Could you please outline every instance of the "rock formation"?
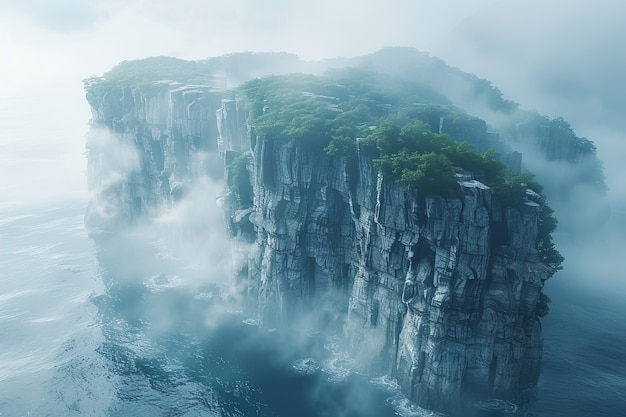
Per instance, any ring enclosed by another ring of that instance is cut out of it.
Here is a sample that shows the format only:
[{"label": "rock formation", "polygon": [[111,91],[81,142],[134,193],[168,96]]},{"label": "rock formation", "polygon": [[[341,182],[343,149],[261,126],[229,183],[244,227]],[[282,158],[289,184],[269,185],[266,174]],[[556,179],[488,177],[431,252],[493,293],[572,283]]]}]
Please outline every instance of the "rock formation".
[{"label": "rock formation", "polygon": [[[356,161],[349,162],[344,156],[331,156],[317,144],[257,135],[249,129],[249,115],[229,91],[215,85],[188,85],[172,81],[155,81],[142,86],[115,84],[96,89],[100,80],[91,80],[87,87],[93,118],[88,147],[90,189],[92,196],[87,215],[89,226],[112,230],[133,223],[160,206],[169,204],[186,193],[186,183],[201,175],[223,176],[225,165],[238,164],[238,173],[228,169],[229,191],[222,199],[226,223],[235,241],[249,242],[237,271],[252,305],[265,326],[322,325],[343,333],[354,356],[356,366],[373,373],[388,373],[397,379],[407,397],[426,408],[457,414],[474,402],[489,398],[512,398],[521,388],[536,382],[540,370],[542,346],[541,327],[537,310],[544,282],[554,273],[552,266],[542,263],[537,247],[540,200],[531,190],[520,204],[507,204],[472,172],[458,169],[456,192],[446,197],[410,192],[374,165],[373,158],[357,142]],[[505,147],[499,135],[489,132],[485,121],[470,117],[463,119],[437,116],[438,127],[424,119],[434,130],[473,142],[477,148]],[[521,154],[511,151],[507,164],[520,168]],[[131,161],[121,167],[111,161],[123,153]],[[551,153],[569,151],[549,147]]]},{"label": "rock formation", "polygon": [[349,177],[342,162],[328,157],[319,150],[269,145],[270,141],[259,141],[250,160],[255,199],[248,217],[256,229],[255,249],[249,260],[249,270],[258,298],[260,319],[269,326],[291,324],[312,316],[325,323],[340,320],[358,365],[371,372],[384,372],[395,376],[408,397],[426,408],[455,412],[465,403],[487,397],[510,397],[538,378],[542,345],[540,323],[535,310],[544,282],[554,271],[540,262],[536,250],[538,205],[530,200],[518,207],[502,206],[488,187],[465,174],[459,176],[458,194],[455,198],[410,196],[396,183],[385,178],[366,157],[359,158],[357,179]]}]

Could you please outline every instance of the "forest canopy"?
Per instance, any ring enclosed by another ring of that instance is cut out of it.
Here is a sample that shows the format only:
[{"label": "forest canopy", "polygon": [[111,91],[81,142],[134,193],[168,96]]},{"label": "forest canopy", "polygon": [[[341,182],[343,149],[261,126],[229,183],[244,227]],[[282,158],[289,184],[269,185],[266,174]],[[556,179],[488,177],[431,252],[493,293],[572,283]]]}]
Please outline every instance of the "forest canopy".
[{"label": "forest canopy", "polygon": [[492,150],[477,154],[469,142],[457,142],[448,135],[433,131],[434,119],[438,121],[442,116],[453,117],[465,116],[462,112],[446,103],[446,99],[434,97],[432,91],[421,85],[406,85],[396,80],[362,70],[341,70],[324,77],[299,74],[267,77],[250,81],[239,88],[239,94],[244,97],[248,111],[252,116],[251,125],[255,134],[290,146],[304,143],[322,148],[329,154],[349,158],[355,158],[358,139],[362,151],[367,152],[373,157],[377,167],[404,185],[407,191],[419,190],[423,193],[446,195],[456,188],[455,166],[470,171],[512,202],[519,203],[523,196],[522,187],[508,184],[522,179],[499,160],[498,154]]},{"label": "forest canopy", "polygon": [[522,204],[528,196],[527,190],[532,189],[540,208],[537,248],[542,259],[556,270],[560,268],[563,259],[554,246],[551,235],[556,227],[556,219],[542,194],[542,189],[530,172],[518,172],[508,167],[493,149],[478,154],[471,143],[456,141],[448,135],[434,131],[442,117],[471,119],[426,86],[406,83],[361,69],[355,70],[345,69],[333,72],[326,76],[295,74],[284,76],[273,76],[252,80],[239,88],[236,95],[244,101],[251,118],[250,124],[254,134],[285,146],[310,146],[322,149],[329,155],[345,158],[348,165],[354,164],[357,148],[371,156],[376,167],[393,180],[402,184],[406,192],[416,195],[453,195],[458,187],[457,168],[471,171],[475,177],[490,187],[503,203],[514,206]]}]

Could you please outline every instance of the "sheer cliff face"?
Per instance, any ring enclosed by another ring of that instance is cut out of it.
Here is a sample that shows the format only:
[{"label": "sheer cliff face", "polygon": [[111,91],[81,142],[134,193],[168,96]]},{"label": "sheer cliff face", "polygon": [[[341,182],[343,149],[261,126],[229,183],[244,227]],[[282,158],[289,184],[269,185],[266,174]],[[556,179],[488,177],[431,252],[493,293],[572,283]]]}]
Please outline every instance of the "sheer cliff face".
[{"label": "sheer cliff face", "polygon": [[251,166],[255,199],[250,218],[257,230],[255,251],[250,258],[250,270],[258,288],[260,317],[265,324],[295,322],[304,317],[330,322],[337,318],[343,322],[344,331],[355,356],[357,365],[369,371],[390,373],[395,376],[409,398],[428,408],[456,412],[462,404],[479,398],[511,396],[522,386],[532,383],[538,377],[541,354],[541,327],[534,310],[544,282],[550,275],[549,269],[541,263],[534,248],[537,235],[537,205],[529,201],[519,207],[503,207],[495,200],[489,188],[467,176],[460,178],[457,196],[453,198],[410,196],[396,183],[385,178],[373,168],[370,158],[361,155],[358,161],[358,175],[347,175],[343,161],[327,157],[320,149],[278,146],[270,140],[260,140],[254,150]]},{"label": "sheer cliff face", "polygon": [[146,214],[181,197],[186,191],[186,185],[203,174],[218,177],[223,176],[223,165],[221,155],[228,149],[240,150],[249,147],[246,134],[245,119],[236,102],[226,99],[223,91],[207,86],[185,86],[170,82],[156,82],[149,88],[115,87],[91,99],[92,126],[87,143],[88,154],[90,202],[86,218],[89,225],[96,228],[111,229],[138,221]]},{"label": "sheer cliff face", "polygon": [[[360,151],[348,170],[344,158],[330,157],[316,144],[287,144],[270,137],[256,138],[248,132],[244,111],[223,92],[206,87],[163,85],[150,89],[115,88],[92,100],[93,126],[89,147],[89,177],[92,196],[87,216],[92,226],[112,229],[133,222],[159,206],[169,204],[186,192],[186,185],[201,175],[223,175],[222,159],[230,160],[242,152],[248,152],[247,166],[240,180],[253,190],[249,199],[235,186],[222,200],[228,227],[237,239],[253,243],[242,249],[245,261],[236,270],[246,285],[250,301],[265,326],[318,326],[343,332],[355,359],[355,365],[372,373],[389,373],[397,379],[406,395],[425,408],[455,413],[478,399],[509,397],[538,378],[541,356],[541,328],[535,310],[544,282],[552,272],[540,262],[536,249],[538,207],[532,200],[515,207],[503,205],[488,188],[467,172],[459,173],[455,196],[446,198],[412,194],[374,168],[371,157]],[[110,165],[117,152],[130,155],[128,163],[122,167]]]}]

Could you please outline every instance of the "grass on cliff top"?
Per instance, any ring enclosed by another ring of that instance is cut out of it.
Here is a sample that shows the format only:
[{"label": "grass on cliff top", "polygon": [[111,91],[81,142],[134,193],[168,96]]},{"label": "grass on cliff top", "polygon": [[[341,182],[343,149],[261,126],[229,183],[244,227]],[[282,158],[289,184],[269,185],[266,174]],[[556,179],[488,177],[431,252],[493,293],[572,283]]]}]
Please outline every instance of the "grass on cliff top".
[{"label": "grass on cliff top", "polygon": [[145,92],[152,91],[161,91],[169,88],[168,83],[159,83],[159,81],[172,81],[184,84],[213,85],[215,81],[206,62],[200,61],[187,61],[171,57],[159,56],[136,60],[124,61],[100,77],[94,76],[83,80],[88,102],[92,104],[110,90],[117,87],[133,87]]},{"label": "grass on cliff top", "polygon": [[266,77],[248,82],[238,90],[245,99],[251,119],[250,123],[256,135],[290,146],[297,144],[324,148],[327,153],[351,159],[356,156],[357,138],[361,138],[361,149],[373,157],[378,168],[403,184],[408,191],[418,190],[426,194],[446,194],[456,189],[455,166],[477,173],[491,186],[507,182],[506,168],[492,151],[479,156],[470,144],[453,141],[449,135],[434,133],[442,116],[468,120],[473,118],[450,106],[444,97],[439,96],[426,86],[386,77],[380,74],[358,69],[335,70],[325,77],[299,74]]},{"label": "grass on cliff top", "polygon": [[183,83],[199,83],[209,81],[213,78],[206,62],[200,61],[188,61],[176,58],[163,56],[158,56],[138,60],[124,61],[100,77],[101,80],[119,85],[127,86],[134,86],[146,84],[156,81],[165,80],[177,81]]},{"label": "grass on cliff top", "polygon": [[[342,70],[325,77],[297,74],[256,79],[245,84],[237,92],[244,97],[251,118],[250,123],[256,135],[286,146],[313,146],[324,150],[329,154],[345,158],[348,164],[353,163],[357,152],[357,138],[361,138],[359,148],[373,157],[376,167],[403,185],[407,192],[422,195],[452,195],[457,187],[455,166],[474,172],[484,182],[492,188],[501,201],[509,205],[520,205],[526,197],[526,189],[531,188],[541,196],[542,188],[528,172],[520,173],[509,170],[494,151],[477,154],[470,143],[454,141],[450,136],[433,132],[435,120],[443,116],[471,119],[471,117],[450,106],[439,96],[439,105],[428,104],[434,99],[432,91],[419,84],[398,83],[383,76],[358,70]],[[543,261],[556,269],[560,269],[563,258],[555,248],[551,235],[557,223],[552,210],[541,197],[537,248]]]},{"label": "grass on cliff top", "polygon": [[223,78],[218,78],[214,74],[226,74],[235,78],[245,78],[249,72],[261,69],[270,72],[269,68],[280,64],[295,66],[299,60],[296,55],[284,53],[267,53],[239,52],[211,58],[204,60],[191,61],[165,56],[157,56],[134,60],[123,61],[99,77],[93,76],[83,80],[87,89],[97,88],[99,84],[106,86],[131,86],[137,88],[145,88],[159,81],[173,81],[185,84],[214,85],[217,81],[223,85]]}]

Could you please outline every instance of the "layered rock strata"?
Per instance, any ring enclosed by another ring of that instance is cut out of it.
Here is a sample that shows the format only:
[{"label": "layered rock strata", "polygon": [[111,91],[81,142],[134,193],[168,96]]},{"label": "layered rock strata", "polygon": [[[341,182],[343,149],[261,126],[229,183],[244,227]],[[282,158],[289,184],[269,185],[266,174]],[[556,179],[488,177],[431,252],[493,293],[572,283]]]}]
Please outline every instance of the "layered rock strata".
[{"label": "layered rock strata", "polygon": [[[541,326],[535,310],[544,282],[554,272],[540,262],[536,249],[538,205],[529,199],[515,207],[503,205],[486,185],[475,180],[470,172],[459,172],[456,196],[445,198],[412,194],[374,168],[371,157],[359,150],[354,168],[347,169],[346,159],[328,156],[317,144],[288,144],[269,137],[255,138],[247,129],[245,112],[222,91],[209,87],[170,85],[147,91],[127,87],[110,90],[91,103],[94,129],[89,144],[89,180],[93,196],[87,215],[93,225],[109,229],[133,222],[160,205],[169,204],[186,193],[186,184],[201,175],[223,175],[222,159],[247,158],[244,180],[252,191],[251,198],[243,198],[235,186],[223,200],[228,226],[236,239],[253,243],[242,248],[244,261],[238,269],[250,300],[265,326],[324,326],[342,330],[355,359],[355,366],[395,376],[407,397],[425,407],[457,414],[476,399],[512,397],[520,388],[537,380],[541,357]],[[111,149],[115,147],[131,161],[123,166],[111,166]],[[482,137],[488,132],[478,121],[468,135]],[[458,123],[450,132],[463,131]]]},{"label": "layered rock strata", "polygon": [[86,218],[89,225],[95,228],[112,229],[138,221],[146,214],[181,197],[186,191],[186,184],[203,175],[223,177],[223,156],[226,150],[241,150],[249,147],[244,115],[233,100],[227,99],[224,91],[210,86],[191,86],[170,82],[155,82],[149,88],[119,87],[111,88],[91,100],[92,120],[87,142],[89,175],[89,186],[91,197]]},{"label": "layered rock strata", "polygon": [[257,286],[260,319],[268,325],[296,323],[305,318],[331,322],[339,320],[359,366],[371,372],[388,373],[395,376],[408,397],[426,408],[455,412],[472,400],[489,397],[509,397],[538,378],[542,346],[540,323],[534,311],[544,283],[552,271],[540,262],[536,249],[538,204],[528,201],[518,207],[502,206],[488,187],[472,178],[469,173],[460,174],[457,196],[448,198],[410,195],[399,185],[375,170],[369,157],[359,154],[357,176],[348,175],[342,160],[329,158],[319,149],[278,146],[270,140],[261,140],[254,150],[251,165],[254,199],[249,218],[257,230],[255,250],[250,258],[249,269]]}]

